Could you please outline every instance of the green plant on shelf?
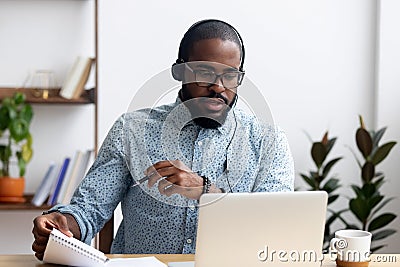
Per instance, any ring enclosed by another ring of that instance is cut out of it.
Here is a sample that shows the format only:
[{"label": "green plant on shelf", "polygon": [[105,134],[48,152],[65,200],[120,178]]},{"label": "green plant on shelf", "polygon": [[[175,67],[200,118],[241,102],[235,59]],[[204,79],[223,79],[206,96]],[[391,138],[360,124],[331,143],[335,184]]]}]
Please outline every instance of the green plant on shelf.
[{"label": "green plant on shelf", "polygon": [[18,162],[19,176],[22,177],[25,175],[26,167],[27,163],[31,160],[33,152],[32,149],[32,137],[29,129],[33,115],[33,111],[31,105],[25,102],[26,98],[23,93],[17,92],[11,97],[6,97],[2,100],[0,108],[0,163],[1,161],[0,177],[6,177],[10,176],[10,171],[11,159],[15,156]]}]

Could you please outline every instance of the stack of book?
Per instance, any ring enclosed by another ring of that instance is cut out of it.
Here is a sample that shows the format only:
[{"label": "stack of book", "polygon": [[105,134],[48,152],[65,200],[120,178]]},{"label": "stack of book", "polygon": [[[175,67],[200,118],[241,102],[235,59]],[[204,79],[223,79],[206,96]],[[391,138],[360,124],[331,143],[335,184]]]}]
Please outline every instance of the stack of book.
[{"label": "stack of book", "polygon": [[75,190],[87,172],[93,160],[93,150],[88,150],[84,152],[77,150],[72,157],[66,157],[61,163],[50,162],[49,166],[31,202],[33,205],[38,206],[45,204],[52,206],[56,204],[69,204],[70,201]]}]

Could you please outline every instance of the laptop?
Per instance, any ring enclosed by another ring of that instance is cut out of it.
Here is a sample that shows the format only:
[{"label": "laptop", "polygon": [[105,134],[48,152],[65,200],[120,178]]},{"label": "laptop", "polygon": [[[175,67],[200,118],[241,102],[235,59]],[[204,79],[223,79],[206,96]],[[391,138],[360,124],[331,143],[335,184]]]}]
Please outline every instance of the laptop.
[{"label": "laptop", "polygon": [[[297,191],[293,192],[280,192],[212,194],[201,195],[198,222],[195,260],[194,267],[226,267],[293,266],[305,266],[309,267],[320,266],[322,259],[323,236],[326,217],[327,195],[326,191]],[[168,266],[185,266],[172,263]]]}]

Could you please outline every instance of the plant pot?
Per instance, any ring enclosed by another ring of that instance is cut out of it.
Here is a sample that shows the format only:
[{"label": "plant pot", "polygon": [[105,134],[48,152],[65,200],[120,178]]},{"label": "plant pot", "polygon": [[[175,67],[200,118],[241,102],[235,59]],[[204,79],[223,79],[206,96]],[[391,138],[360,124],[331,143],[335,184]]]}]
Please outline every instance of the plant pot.
[{"label": "plant pot", "polygon": [[24,197],[23,197],[25,186],[25,181],[24,177],[17,178],[5,177],[1,177],[0,180],[0,202],[4,202],[19,203],[24,202],[26,201]]}]

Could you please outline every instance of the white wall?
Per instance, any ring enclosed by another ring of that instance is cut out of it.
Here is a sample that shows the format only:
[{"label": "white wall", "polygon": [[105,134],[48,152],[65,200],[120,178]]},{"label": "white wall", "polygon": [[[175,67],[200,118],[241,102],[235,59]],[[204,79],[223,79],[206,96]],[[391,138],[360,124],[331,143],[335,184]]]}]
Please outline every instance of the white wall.
[{"label": "white wall", "polygon": [[[363,114],[368,127],[389,125],[385,140],[400,140],[400,130],[396,118],[398,107],[395,101],[399,93],[395,90],[400,82],[397,74],[400,56],[398,50],[400,39],[396,30],[399,20],[395,17],[399,6],[396,0],[381,0],[382,6],[379,11],[374,0],[271,0],[248,3],[241,1],[214,1],[206,0],[196,4],[177,0],[165,1],[133,1],[127,0],[99,1],[99,138],[101,143],[115,119],[128,108],[131,99],[143,83],[154,75],[170,67],[176,58],[179,42],[187,28],[197,20],[205,18],[219,18],[227,21],[236,27],[243,37],[246,49],[245,69],[249,78],[258,86],[267,99],[277,122],[287,133],[296,164],[296,173],[305,172],[313,167],[309,153],[310,143],[303,131],[308,132],[316,141],[326,130],[339,138],[331,157],[341,155],[345,157],[333,170],[340,175],[343,186],[341,190],[342,199],[352,194],[348,187],[352,183],[359,183],[359,172],[353,157],[346,146],[355,147],[354,135],[358,124],[358,114]],[[19,4],[46,6],[56,3],[69,6],[68,10],[76,5],[85,5],[87,1],[0,1],[0,19],[9,18],[20,14]],[[385,194],[399,197],[400,180],[395,176],[399,169],[396,163],[400,148],[396,147],[388,159],[379,167],[386,172],[388,181],[384,188]],[[0,63],[0,83],[17,83],[25,76],[25,72],[15,68],[7,71],[7,66],[14,61],[3,52]],[[14,46],[0,42],[0,53],[5,49],[19,53],[26,48],[23,35],[13,40]],[[22,20],[13,20],[13,25],[0,28],[0,36],[6,36],[27,28]],[[47,58],[55,58],[61,74],[66,72],[67,60],[71,60],[72,55],[65,55],[62,60],[58,51]],[[42,145],[58,155],[74,151],[67,142],[56,147],[49,145]],[[399,252],[400,233],[387,240],[390,245],[381,252]],[[35,68],[38,63],[40,68],[52,68],[46,59],[31,58],[24,69]],[[69,122],[83,114],[90,116],[90,110],[75,110],[66,116]],[[33,219],[29,213],[25,218],[13,217],[17,228],[27,228],[23,223]],[[33,175],[27,192],[32,192],[42,177]],[[399,198],[386,208],[400,215]],[[37,110],[51,121],[53,115],[44,106]],[[37,125],[36,136],[49,130],[45,125]],[[79,10],[74,10],[69,16],[79,21]],[[64,35],[69,32],[63,24],[57,26]],[[21,253],[30,253],[30,249],[21,244]],[[11,6],[14,11],[3,12],[5,4]],[[305,186],[297,174],[296,185]],[[27,19],[34,20],[38,15],[26,14]],[[340,200],[335,207],[347,204],[345,200]],[[0,246],[0,253],[7,251],[2,242]],[[381,24],[377,24],[376,14],[380,13]],[[85,125],[86,119],[81,119],[78,127]],[[391,225],[400,231],[398,221]],[[86,21],[76,22],[82,26],[90,22]],[[379,67],[379,75],[376,76],[375,66]],[[35,36],[42,36],[40,28]],[[63,122],[59,120],[57,128],[62,126]],[[73,135],[73,140],[78,140],[79,136]],[[13,215],[1,213],[1,217]],[[376,40],[380,42],[377,51]],[[62,108],[60,114],[67,114]],[[70,51],[67,44],[65,50]]]},{"label": "white wall", "polygon": [[[400,126],[398,114],[400,114],[400,106],[398,102],[400,98],[400,77],[399,73],[400,65],[400,33],[397,26],[400,25],[400,17],[397,15],[400,10],[400,1],[392,0],[381,0],[379,32],[380,33],[379,44],[378,78],[377,85],[377,123],[378,127],[382,127],[387,126],[386,140],[394,140],[398,142],[389,159],[382,163],[379,168],[384,171],[388,180],[384,186],[383,184],[383,189],[388,195],[397,197],[397,199],[389,204],[387,209],[395,212],[398,216],[400,215],[399,194],[400,185],[399,172],[400,168],[398,162],[400,155]],[[392,252],[394,251],[399,252],[400,242],[400,229],[399,218],[397,218],[395,224],[398,234],[387,239],[390,245],[387,250]]]},{"label": "white wall", "polygon": [[[225,20],[235,26],[243,37],[246,49],[245,74],[258,86],[267,99],[277,122],[287,133],[295,160],[296,173],[305,172],[314,167],[309,154],[310,143],[303,131],[308,132],[314,140],[320,139],[326,130],[339,138],[331,156],[341,156],[345,159],[338,163],[334,170],[341,178],[343,186],[341,190],[342,200],[335,204],[338,209],[347,204],[345,196],[352,196],[349,184],[360,183],[360,175],[354,159],[347,146],[355,149],[355,132],[358,126],[358,115],[362,114],[369,128],[381,123],[383,119],[376,120],[377,94],[375,68],[376,64],[377,16],[377,1],[367,0],[302,0],[274,0],[245,4],[240,1],[203,1],[199,4],[185,4],[181,1],[137,1],[119,0],[114,2],[100,1],[100,140],[104,138],[116,117],[126,110],[134,94],[146,80],[167,68],[175,61],[179,42],[187,28],[196,21],[205,18],[217,18]],[[385,193],[392,196],[398,196],[399,181],[394,174],[397,147],[386,163],[391,190],[386,186]],[[400,238],[398,234],[389,240],[389,246],[381,252],[399,252]],[[395,138],[393,132],[397,126],[393,115],[386,138]],[[391,211],[400,214],[397,198],[390,207]],[[379,118],[386,117],[386,111],[380,108],[378,113]],[[390,37],[398,23],[390,23]],[[300,187],[304,185],[297,174],[296,185]],[[391,68],[393,74],[399,68]],[[394,103],[391,93],[388,97]],[[399,227],[397,222],[391,227]]]}]

